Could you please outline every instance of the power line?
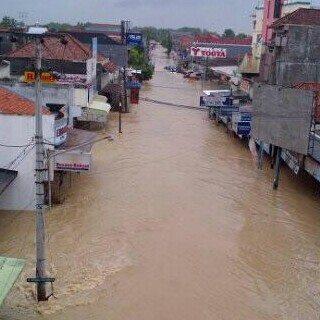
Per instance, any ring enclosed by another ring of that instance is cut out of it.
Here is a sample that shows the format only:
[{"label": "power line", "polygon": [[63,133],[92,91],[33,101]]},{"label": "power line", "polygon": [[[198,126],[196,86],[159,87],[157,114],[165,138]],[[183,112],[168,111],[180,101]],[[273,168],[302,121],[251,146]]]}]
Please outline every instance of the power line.
[{"label": "power line", "polygon": [[35,143],[33,142],[28,143],[30,144],[22,145],[9,145],[1,143],[0,142],[0,147],[11,148],[23,148],[28,147],[33,144]]},{"label": "power line", "polygon": [[169,102],[156,100],[148,98],[142,98],[144,97],[140,98],[143,101],[150,102],[156,104],[170,106],[187,109],[196,110],[206,111],[207,109],[208,108],[202,107],[196,107],[188,105],[184,105],[171,103]]}]

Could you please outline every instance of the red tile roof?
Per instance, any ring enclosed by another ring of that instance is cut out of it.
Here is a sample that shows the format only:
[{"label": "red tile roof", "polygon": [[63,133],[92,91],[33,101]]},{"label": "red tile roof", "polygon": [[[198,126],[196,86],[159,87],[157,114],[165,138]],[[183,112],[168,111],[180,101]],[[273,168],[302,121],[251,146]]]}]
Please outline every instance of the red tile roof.
[{"label": "red tile roof", "polygon": [[251,45],[252,43],[252,37],[247,37],[243,39],[237,38],[221,38],[219,43],[222,44],[226,44],[243,45]]},{"label": "red tile roof", "polygon": [[[70,35],[65,33],[64,37],[68,42],[65,44],[61,43],[61,37],[50,37],[44,38],[44,42],[42,46],[42,58],[48,60],[66,60],[71,61],[84,62],[91,57],[91,51],[89,47],[83,44]],[[9,57],[14,58],[31,58],[35,57],[35,43],[32,41],[15,50],[10,53]]]},{"label": "red tile roof", "polygon": [[111,61],[107,61],[107,62],[102,63],[103,68],[109,72],[110,73],[114,73],[116,72],[118,68],[116,64],[115,63]]},{"label": "red tile roof", "polygon": [[[35,113],[35,104],[34,102],[23,97],[6,89],[0,87],[0,114],[23,115],[33,116]],[[50,114],[49,110],[45,108],[43,108],[43,114]]]},{"label": "red tile roof", "polygon": [[239,45],[251,45],[252,43],[252,37],[247,37],[243,39],[237,38],[225,38],[212,34],[206,34],[204,35],[197,35],[193,37],[186,36],[180,38],[180,41],[182,45],[187,46],[192,44],[192,42],[200,43],[205,44],[203,43],[218,44]]},{"label": "red tile roof", "polygon": [[192,36],[181,36],[180,38],[180,42],[181,46],[186,47],[192,44],[194,40],[194,37]]},{"label": "red tile roof", "polygon": [[289,14],[275,21],[271,26],[272,28],[276,28],[281,26],[290,24],[291,25],[320,25],[320,10],[316,9],[300,8]]},{"label": "red tile roof", "polygon": [[216,35],[212,34],[204,34],[202,35],[196,35],[194,40],[195,42],[204,43],[212,43],[216,42],[220,40],[220,37]]}]

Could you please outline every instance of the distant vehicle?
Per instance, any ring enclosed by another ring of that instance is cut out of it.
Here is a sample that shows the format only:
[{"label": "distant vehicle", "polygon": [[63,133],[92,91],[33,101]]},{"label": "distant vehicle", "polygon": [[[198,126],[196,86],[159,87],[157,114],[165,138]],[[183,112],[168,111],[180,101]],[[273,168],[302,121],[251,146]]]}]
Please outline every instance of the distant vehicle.
[{"label": "distant vehicle", "polygon": [[165,66],[164,69],[173,73],[173,72],[177,72],[177,67],[173,66]]}]

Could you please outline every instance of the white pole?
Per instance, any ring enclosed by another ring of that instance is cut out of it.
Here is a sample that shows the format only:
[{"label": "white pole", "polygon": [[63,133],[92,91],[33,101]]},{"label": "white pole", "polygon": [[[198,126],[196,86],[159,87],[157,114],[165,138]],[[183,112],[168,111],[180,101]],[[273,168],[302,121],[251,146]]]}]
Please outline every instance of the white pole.
[{"label": "white pole", "polygon": [[46,265],[45,242],[44,201],[44,178],[45,180],[44,151],[43,137],[42,120],[41,81],[41,39],[36,37],[36,78],[35,85],[36,101],[35,124],[36,159],[35,177],[36,191],[36,205],[35,209],[36,217],[36,277],[38,281],[37,284],[37,297],[38,301],[43,301],[47,300],[46,287],[46,283],[43,281],[46,276]]}]

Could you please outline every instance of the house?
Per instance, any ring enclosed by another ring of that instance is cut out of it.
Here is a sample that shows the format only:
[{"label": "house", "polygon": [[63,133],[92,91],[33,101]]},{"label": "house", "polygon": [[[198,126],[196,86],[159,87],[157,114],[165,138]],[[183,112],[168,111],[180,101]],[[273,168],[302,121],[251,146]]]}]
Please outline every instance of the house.
[{"label": "house", "polygon": [[264,12],[263,16],[262,35],[263,44],[268,44],[272,37],[272,24],[278,19],[300,8],[311,8],[311,1],[284,0],[264,0]]},{"label": "house", "polygon": [[319,47],[320,29],[320,9],[301,8],[278,19],[271,24],[272,34],[265,53],[261,62],[259,82],[254,86],[253,105],[255,110],[252,129],[253,137],[259,141],[282,148],[282,157],[296,174],[301,170],[305,170],[319,181],[320,173],[320,99],[320,51]]},{"label": "house", "polygon": [[[0,87],[0,135],[1,139],[0,154],[0,166],[3,176],[7,178],[7,184],[1,188],[0,194],[0,209],[9,210],[32,210],[34,207],[34,201],[35,197],[34,184],[35,152],[34,143],[35,121],[34,117],[35,113],[35,104],[31,101]],[[55,115],[50,113],[49,109],[43,107],[43,134],[45,139],[53,141],[58,137],[55,131]],[[48,145],[47,149],[54,148]],[[7,172],[5,175],[4,170]]]},{"label": "house", "polygon": [[23,28],[18,28],[13,30],[8,28],[0,28],[0,58],[5,55],[9,53],[11,51],[26,43],[26,36],[25,29]]},{"label": "house", "polygon": [[259,76],[262,70],[266,70],[271,62],[270,57],[266,49],[267,49],[273,35],[273,24],[282,19],[292,12],[299,8],[310,8],[311,4],[310,1],[280,0],[259,0],[252,15],[253,26],[252,39],[252,54],[247,54],[241,62],[239,70],[242,75],[243,88],[246,88],[246,91],[252,92],[252,85]]},{"label": "house", "polygon": [[[111,107],[104,98],[104,117],[101,117],[101,98],[96,94],[103,89],[103,87],[116,80],[119,76],[119,68],[110,68],[111,61],[101,54],[97,54],[97,58],[95,58],[92,51],[89,46],[83,44],[69,34],[63,34],[55,36],[45,37],[42,46],[42,65],[44,70],[48,70],[54,74],[55,80],[53,84],[44,86],[44,92],[56,91],[56,97],[60,96],[59,95],[57,91],[61,90],[59,94],[64,95],[63,91],[68,90],[70,98],[66,97],[64,104],[71,106],[81,107],[84,114],[93,113],[97,113],[96,122],[103,124],[106,122],[106,117]],[[7,59],[10,63],[10,76],[13,83],[9,83],[2,84],[14,91],[33,100],[34,97],[32,86],[20,83],[26,81],[24,75],[25,71],[34,69],[35,46],[34,42],[28,42],[27,44],[13,51],[8,55]],[[94,117],[91,116],[88,122],[94,122]],[[83,117],[81,121],[86,121]],[[29,93],[31,89],[31,97]],[[51,101],[46,102],[51,103]]]},{"label": "house", "polygon": [[[0,187],[0,209],[7,210],[32,210],[34,206],[35,195],[34,188],[35,146],[34,140],[35,126],[35,102],[4,88],[0,88],[0,135],[1,139],[0,146],[0,172],[2,180]],[[96,135],[95,133],[73,128],[73,122],[64,105],[53,103],[47,103],[42,108],[42,113],[43,135],[45,143],[45,150],[47,159],[46,164],[49,171],[50,169],[50,179],[54,186],[60,186],[65,179],[66,172],[82,172],[89,171],[91,166],[91,145],[71,151],[67,150],[84,142],[93,141]],[[46,183],[48,191],[48,178]]]},{"label": "house", "polygon": [[93,39],[97,37],[97,47],[98,53],[104,56],[109,59],[115,63],[120,67],[127,66],[128,62],[128,52],[126,46],[122,44],[121,37],[115,37],[103,31],[87,30],[76,28],[67,31],[68,34],[75,38],[82,43],[90,47],[91,47]]}]

